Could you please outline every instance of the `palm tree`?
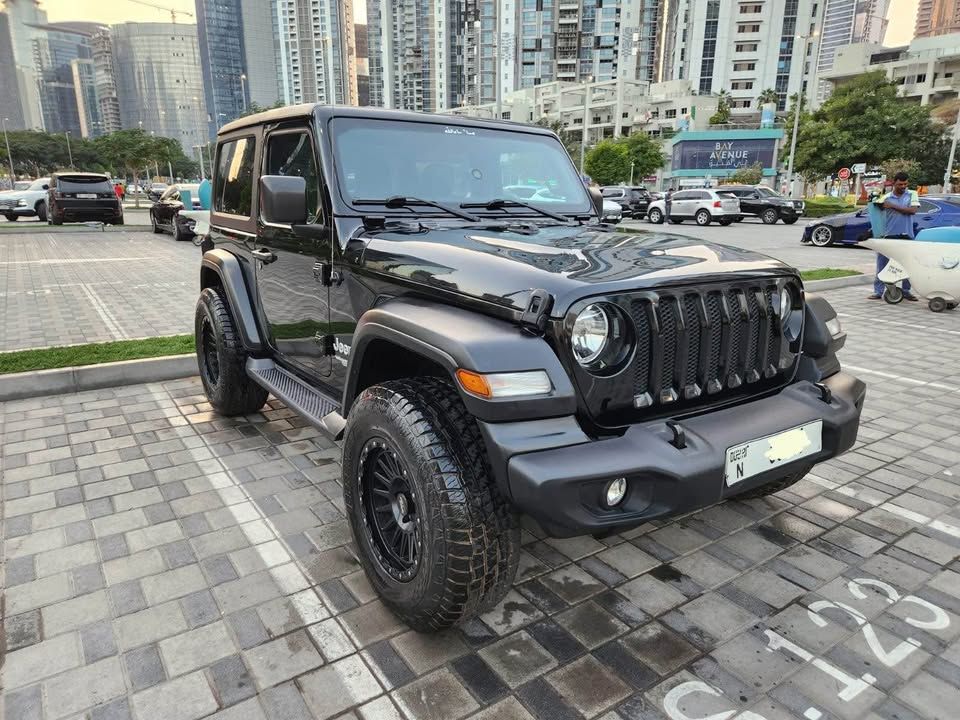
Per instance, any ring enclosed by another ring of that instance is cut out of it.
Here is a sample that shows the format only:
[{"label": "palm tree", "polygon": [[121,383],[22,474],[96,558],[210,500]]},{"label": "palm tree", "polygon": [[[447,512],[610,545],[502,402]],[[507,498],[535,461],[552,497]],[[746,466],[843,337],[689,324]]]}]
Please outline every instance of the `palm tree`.
[{"label": "palm tree", "polygon": [[780,98],[778,93],[772,88],[769,88],[762,91],[757,98],[758,107],[768,103],[778,104]]}]

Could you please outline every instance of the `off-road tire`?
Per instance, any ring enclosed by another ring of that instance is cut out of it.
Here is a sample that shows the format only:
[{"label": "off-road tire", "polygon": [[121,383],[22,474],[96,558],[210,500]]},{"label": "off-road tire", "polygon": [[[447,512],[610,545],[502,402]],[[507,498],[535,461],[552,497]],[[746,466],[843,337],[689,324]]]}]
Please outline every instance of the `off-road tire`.
[{"label": "off-road tire", "polygon": [[160,227],[153,212],[154,211],[150,211],[150,217],[152,228],[152,232],[155,234],[160,234],[164,231]]},{"label": "off-road tire", "polygon": [[647,216],[648,221],[654,224],[662,224],[664,221],[664,213],[657,208],[653,208],[652,210],[648,211]]},{"label": "off-road tire", "polygon": [[12,214],[6,214],[5,217],[8,221],[12,222],[16,222],[19,218],[19,216],[11,213]]},{"label": "off-road tire", "polygon": [[35,209],[39,222],[45,222],[48,218],[48,214],[47,205],[45,201],[41,201],[36,204]]},{"label": "off-road tire", "polygon": [[[442,378],[426,377],[392,381],[367,388],[354,402],[348,418],[342,457],[344,502],[366,575],[386,605],[407,624],[418,631],[435,631],[455,625],[496,605],[510,589],[518,566],[520,546],[519,517],[499,491],[490,471],[480,430],[450,383]],[[398,459],[409,485],[417,519],[413,532],[418,539],[416,565],[403,572],[384,557],[376,518],[371,518],[368,503],[379,495],[365,495],[368,452],[384,452],[383,445]]]},{"label": "off-road tire", "polygon": [[810,468],[805,469],[750,490],[744,492],[735,496],[737,500],[742,500],[760,498],[775,494],[793,485],[803,479],[810,470]]},{"label": "off-road tire", "polygon": [[698,226],[706,226],[710,225],[712,221],[712,217],[709,211],[702,209],[697,211],[695,215],[695,221]]},{"label": "off-road tire", "polygon": [[772,208],[768,208],[761,213],[761,221],[765,224],[771,225],[776,223],[779,218],[779,215],[776,210]]},{"label": "off-road tire", "polygon": [[210,287],[201,291],[195,313],[195,344],[201,381],[208,399],[215,410],[222,415],[229,416],[250,414],[262,408],[267,400],[268,392],[249,378],[245,370],[247,354],[234,327],[233,321],[227,304],[217,288]]}]

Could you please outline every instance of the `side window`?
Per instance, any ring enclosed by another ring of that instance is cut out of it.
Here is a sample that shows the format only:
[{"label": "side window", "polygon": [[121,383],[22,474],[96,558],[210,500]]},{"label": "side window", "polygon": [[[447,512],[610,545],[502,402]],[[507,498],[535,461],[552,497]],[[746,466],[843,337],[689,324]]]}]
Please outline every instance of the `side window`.
[{"label": "side window", "polygon": [[307,132],[288,132],[272,134],[267,140],[267,151],[266,164],[261,174],[303,177],[306,181],[308,222],[314,222],[320,214],[319,183],[316,160],[310,136]]},{"label": "side window", "polygon": [[223,143],[218,150],[216,183],[214,189],[214,209],[218,212],[250,218],[252,204],[255,139],[251,136]]},{"label": "side window", "polygon": [[933,203],[928,201],[922,200],[920,202],[919,212],[927,214],[939,212],[939,207]]},{"label": "side window", "polygon": [[698,191],[696,194],[696,199],[701,200],[708,200],[712,197],[710,193],[706,191]]}]

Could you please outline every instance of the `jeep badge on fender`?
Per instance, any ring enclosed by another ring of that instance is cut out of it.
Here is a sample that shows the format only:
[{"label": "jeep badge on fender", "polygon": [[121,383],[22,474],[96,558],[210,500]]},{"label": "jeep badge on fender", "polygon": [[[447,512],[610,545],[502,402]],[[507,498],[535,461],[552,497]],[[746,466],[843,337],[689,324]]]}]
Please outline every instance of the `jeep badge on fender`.
[{"label": "jeep badge on fender", "polygon": [[855,444],[865,384],[841,370],[836,354],[846,340],[830,304],[805,292],[797,270],[760,254],[659,231],[623,231],[600,222],[602,196],[585,187],[558,137],[539,126],[367,108],[299,105],[243,117],[220,128],[215,161],[210,235],[202,259],[194,335],[202,384],[213,408],[224,416],[256,413],[271,393],[342,445],[342,491],[360,562],[382,600],[416,630],[436,630],[455,625],[499,603],[512,585],[520,554],[520,513],[530,515],[552,536],[612,533],[733,498],[759,497],[783,489]]}]

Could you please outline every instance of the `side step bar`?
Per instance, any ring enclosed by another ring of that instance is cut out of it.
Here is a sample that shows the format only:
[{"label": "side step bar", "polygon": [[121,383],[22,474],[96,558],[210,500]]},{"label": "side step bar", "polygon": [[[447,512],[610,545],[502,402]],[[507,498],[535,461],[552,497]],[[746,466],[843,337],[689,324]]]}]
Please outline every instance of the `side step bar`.
[{"label": "side step bar", "polygon": [[279,398],[289,407],[301,414],[312,424],[335,440],[339,440],[342,436],[346,422],[339,412],[340,407],[337,401],[305,383],[293,374],[275,364],[272,360],[248,358],[246,365],[246,372],[253,380]]}]

